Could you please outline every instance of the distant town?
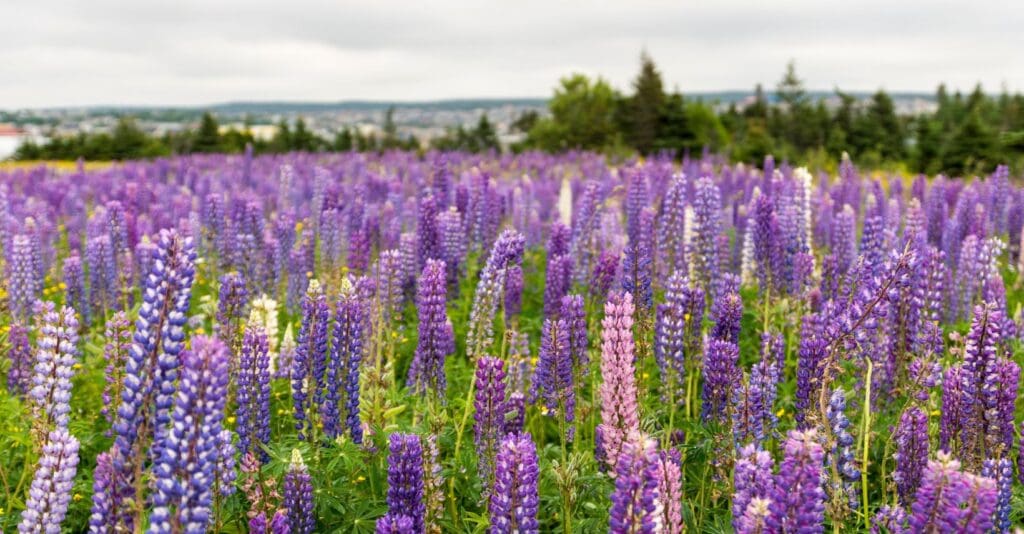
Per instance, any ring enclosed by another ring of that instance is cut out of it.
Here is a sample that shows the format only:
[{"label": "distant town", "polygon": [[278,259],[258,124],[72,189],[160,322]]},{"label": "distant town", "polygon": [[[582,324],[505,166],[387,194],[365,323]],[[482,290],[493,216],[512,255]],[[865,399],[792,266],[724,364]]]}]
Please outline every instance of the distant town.
[{"label": "distant town", "polygon": [[[72,136],[82,133],[110,133],[122,116],[133,115],[140,129],[149,134],[158,136],[196,128],[203,114],[209,111],[216,117],[222,130],[249,130],[255,139],[268,140],[274,137],[282,120],[289,122],[301,117],[310,131],[325,138],[331,138],[340,130],[351,129],[365,136],[381,136],[387,111],[391,110],[398,137],[415,138],[425,144],[460,126],[472,126],[485,114],[493,125],[502,146],[508,146],[521,140],[525,134],[514,127],[516,119],[528,113],[547,115],[547,98],[522,98],[518,99],[469,99],[417,102],[346,101],[333,103],[295,102],[242,102],[219,104],[203,107],[132,107],[100,106],[84,108],[65,108],[0,110],[0,160],[9,158],[25,140],[41,144],[56,136]],[[726,91],[722,92],[688,94],[687,98],[702,100],[721,112],[733,106],[741,110],[755,101],[754,93],[747,91]],[[914,115],[934,112],[936,108],[935,95],[924,93],[892,93],[897,115]],[[813,99],[821,99],[830,110],[840,105],[841,99],[833,92],[813,91],[807,95]],[[870,99],[871,93],[850,93],[862,102]]]}]

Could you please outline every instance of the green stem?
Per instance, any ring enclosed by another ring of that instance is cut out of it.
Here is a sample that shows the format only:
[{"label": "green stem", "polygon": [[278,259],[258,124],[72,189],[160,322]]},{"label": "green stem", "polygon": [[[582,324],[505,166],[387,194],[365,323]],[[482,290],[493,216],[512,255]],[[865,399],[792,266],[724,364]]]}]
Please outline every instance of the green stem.
[{"label": "green stem", "polygon": [[868,460],[870,440],[870,422],[871,392],[873,365],[870,358],[866,358],[867,366],[865,394],[862,416],[863,423],[862,428],[862,456],[861,475],[862,497],[862,506],[865,528],[870,530],[870,521],[868,511]]},{"label": "green stem", "polygon": [[[475,380],[470,380],[470,387],[467,391],[467,395],[465,399],[464,411],[457,434],[453,456],[453,461],[457,464],[459,460],[459,454],[464,433],[470,414],[473,398],[475,391]],[[453,475],[449,480],[449,502],[451,506],[453,524],[454,523],[457,527],[460,523],[458,513],[458,508],[455,501],[455,480],[457,473],[453,473]]]}]

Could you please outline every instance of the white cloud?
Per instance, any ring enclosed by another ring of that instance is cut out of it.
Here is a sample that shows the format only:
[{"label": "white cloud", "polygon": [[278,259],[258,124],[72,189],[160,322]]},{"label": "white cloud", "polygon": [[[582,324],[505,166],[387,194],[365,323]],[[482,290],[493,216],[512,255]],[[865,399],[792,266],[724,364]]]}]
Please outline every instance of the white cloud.
[{"label": "white cloud", "polygon": [[977,81],[993,92],[1005,84],[1012,90],[1024,90],[1024,31],[1024,5],[1010,1],[978,0],[969,3],[935,0],[837,2],[832,0],[738,1],[547,1],[531,0],[364,2],[234,0],[159,2],[116,0],[23,2],[0,0],[6,28],[0,34],[0,108],[112,104],[198,105],[231,100],[423,99],[500,96],[547,96],[560,76],[576,71],[602,75],[623,89],[635,74],[640,48],[647,47],[660,67],[667,84],[685,92],[750,88],[758,81],[772,88],[790,57],[810,88],[932,90],[941,81],[968,91]]}]

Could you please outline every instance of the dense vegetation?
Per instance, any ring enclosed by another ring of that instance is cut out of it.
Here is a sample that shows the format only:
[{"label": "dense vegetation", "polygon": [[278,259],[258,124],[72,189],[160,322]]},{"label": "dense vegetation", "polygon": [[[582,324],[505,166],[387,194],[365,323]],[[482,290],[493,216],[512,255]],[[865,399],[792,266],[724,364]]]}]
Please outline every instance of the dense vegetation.
[{"label": "dense vegetation", "polygon": [[3,249],[0,415],[0,529],[45,532],[314,532],[696,532],[1007,531],[1022,518],[1018,395],[1022,296],[1020,271],[1024,194],[1003,166],[983,180],[863,175],[846,159],[835,176],[766,163],[762,170],[711,156],[677,162],[662,156],[620,166],[590,152],[556,156],[533,152],[507,157],[390,151],[383,154],[200,155],[61,173],[42,167],[0,174],[0,245]]}]

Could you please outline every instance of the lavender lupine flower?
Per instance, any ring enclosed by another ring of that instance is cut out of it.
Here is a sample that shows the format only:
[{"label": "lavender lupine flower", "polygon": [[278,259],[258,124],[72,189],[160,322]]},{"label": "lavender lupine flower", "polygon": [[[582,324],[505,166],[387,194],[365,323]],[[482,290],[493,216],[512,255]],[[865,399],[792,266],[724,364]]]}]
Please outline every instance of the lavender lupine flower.
[{"label": "lavender lupine flower", "polygon": [[412,519],[414,532],[424,532],[424,514],[425,514],[422,458],[423,452],[419,436],[412,434],[392,433],[389,439],[387,503],[389,514],[406,516]]},{"label": "lavender lupine flower", "polygon": [[675,273],[669,280],[666,290],[666,302],[659,305],[656,310],[654,346],[654,355],[661,376],[660,385],[662,401],[681,406],[685,401],[685,378],[686,374],[685,327],[686,322],[683,304],[675,287],[678,282],[676,278],[679,273]]},{"label": "lavender lupine flower", "polygon": [[791,430],[784,445],[784,458],[775,479],[775,486],[771,494],[770,515],[767,523],[772,532],[819,532],[823,531],[825,493],[821,486],[821,474],[824,454],[815,429],[805,431]]},{"label": "lavender lupine flower", "polygon": [[55,429],[66,429],[69,421],[73,368],[77,359],[78,323],[74,311],[67,306],[56,312],[50,304],[44,310],[39,334],[32,385],[28,395],[32,402],[36,428],[44,435]]},{"label": "lavender lupine flower", "polygon": [[574,367],[580,375],[586,373],[589,363],[588,351],[589,345],[586,317],[583,296],[570,294],[561,298],[559,317],[564,321],[568,334],[568,342]]},{"label": "lavender lupine flower", "polygon": [[753,228],[749,229],[753,246],[753,259],[757,266],[757,273],[760,290],[775,293],[775,288],[784,287],[782,278],[783,244],[781,240],[781,232],[778,219],[774,211],[774,203],[768,195],[762,194],[755,199],[753,205]]},{"label": "lavender lupine flower", "polygon": [[954,445],[962,439],[963,423],[966,418],[965,414],[966,406],[964,389],[965,375],[962,363],[948,368],[942,382],[943,386],[942,405],[940,421],[939,450],[951,451]]},{"label": "lavender lupine flower", "polygon": [[732,509],[734,529],[740,530],[740,522],[753,499],[769,499],[774,491],[774,481],[772,477],[774,461],[769,453],[750,444],[743,447],[739,451],[735,466],[733,481],[734,485]]},{"label": "lavender lupine flower", "polygon": [[924,473],[911,510],[909,525],[912,532],[954,532],[980,534],[992,529],[998,496],[995,480],[960,471],[960,463],[944,451],[939,451],[936,460],[929,461]]},{"label": "lavender lupine flower", "polygon": [[105,347],[104,356],[107,361],[105,372],[106,384],[102,396],[104,405],[101,412],[110,424],[114,424],[115,412],[109,408],[114,405],[115,399],[121,398],[125,380],[125,370],[129,357],[131,334],[129,318],[125,312],[119,311],[107,322],[106,335],[107,343]]},{"label": "lavender lupine flower", "polygon": [[447,211],[440,213],[437,218],[438,231],[440,235],[441,245],[441,254],[446,266],[446,278],[447,286],[452,293],[453,298],[458,297],[459,279],[465,268],[465,259],[467,251],[467,243],[460,212],[454,207],[450,207]]},{"label": "lavender lupine flower", "polygon": [[564,319],[554,321],[547,319],[543,324],[540,352],[531,387],[531,400],[542,399],[547,414],[568,424],[566,431],[566,438],[571,441],[574,435],[575,407],[575,392],[573,363],[568,328]]},{"label": "lavender lupine flower", "polygon": [[215,336],[231,349],[236,359],[242,339],[242,323],[246,316],[243,309],[248,301],[248,293],[245,279],[238,272],[233,272],[223,275],[220,279],[220,284],[216,322],[214,326]]},{"label": "lavender lupine flower", "polygon": [[[711,312],[714,325],[710,334],[711,338],[736,344],[739,340],[740,324],[743,312],[742,298],[735,292],[719,292],[713,302]],[[723,278],[735,275],[725,274]]]},{"label": "lavender lupine flower", "polygon": [[418,217],[416,226],[418,249],[418,266],[421,270],[429,259],[442,259],[441,244],[437,220],[439,210],[437,202],[432,194],[428,195],[420,200],[418,208]]},{"label": "lavender lupine flower", "polygon": [[440,461],[440,454],[436,435],[428,435],[423,440],[423,478],[424,510],[424,531],[429,534],[442,534],[440,522],[444,512],[445,482]]},{"label": "lavender lupine flower", "polygon": [[846,494],[849,506],[854,510],[858,504],[855,483],[860,480],[860,473],[854,457],[854,439],[849,431],[850,422],[845,413],[846,405],[845,390],[838,388],[832,391],[826,411],[826,417],[830,426],[831,434],[835,442],[831,451],[828,451],[826,463],[834,463],[840,479],[838,483],[842,486],[830,488],[832,492]]},{"label": "lavender lupine flower", "polygon": [[617,275],[619,267],[619,253],[606,249],[601,252],[594,265],[587,286],[590,290],[590,297],[593,302],[603,302],[605,301]]},{"label": "lavender lupine flower", "polygon": [[92,313],[101,317],[105,315],[106,311],[113,308],[116,302],[117,282],[117,269],[115,259],[115,254],[108,235],[101,235],[87,240],[85,250],[85,256],[89,269],[89,283],[90,289],[89,294],[92,301]]},{"label": "lavender lupine flower", "polygon": [[484,499],[488,495],[493,485],[495,455],[504,431],[506,408],[506,389],[504,363],[501,359],[484,356],[477,360],[477,367],[475,375],[474,428],[474,438],[478,460],[478,475],[482,482]]},{"label": "lavender lupine flower", "polygon": [[525,240],[523,235],[513,230],[505,230],[495,243],[478,282],[469,323],[467,338],[467,354],[472,361],[485,354],[487,349],[493,342],[493,323],[505,284],[506,273],[509,267],[520,264],[522,258]]},{"label": "lavender lupine flower", "polygon": [[396,514],[389,512],[377,520],[375,527],[375,534],[416,534],[417,532],[414,527],[412,518],[405,515]]},{"label": "lavender lupine flower", "polygon": [[174,400],[171,429],[157,439],[163,440],[159,448],[161,455],[153,469],[156,489],[154,494],[149,529],[150,533],[204,531],[212,518],[212,501],[216,468],[220,453],[220,437],[227,394],[230,355],[225,345],[217,339],[197,335],[192,341],[192,349],[182,353],[181,360],[179,391]]},{"label": "lavender lupine flower", "polygon": [[660,255],[659,260],[662,266],[659,271],[663,275],[668,275],[682,269],[685,275],[686,263],[686,249],[683,240],[685,224],[686,191],[687,183],[684,174],[674,174],[662,204],[658,227],[657,249]]},{"label": "lavender lupine flower", "polygon": [[625,251],[622,265],[623,271],[622,285],[623,290],[633,294],[635,304],[639,306],[641,310],[648,311],[653,302],[653,292],[652,281],[654,264],[652,256],[652,241],[653,212],[648,208],[644,208],[639,214],[637,226]]},{"label": "lavender lupine flower", "polygon": [[370,231],[366,224],[364,224],[350,235],[348,242],[349,247],[348,252],[347,263],[349,268],[353,273],[362,274],[366,272],[370,262],[371,249],[372,245],[371,240]]},{"label": "lavender lupine flower", "polygon": [[377,298],[380,311],[381,319],[386,322],[401,316],[403,295],[401,255],[398,250],[386,250],[381,252],[375,267],[375,277],[377,288]]},{"label": "lavender lupine flower", "polygon": [[565,255],[570,253],[570,249],[572,236],[570,228],[558,221],[551,224],[549,232],[548,240],[546,244],[545,250],[548,255],[552,257],[559,255]]},{"label": "lavender lupine flower", "polygon": [[361,300],[350,283],[345,280],[335,309],[332,341],[330,351],[330,361],[326,371],[325,390],[322,395],[321,414],[325,436],[332,439],[341,434],[340,405],[344,400],[345,425],[349,431],[353,441],[358,444],[362,443],[363,431],[359,416],[359,381],[360,365],[364,356],[364,347],[363,338],[366,326],[366,312]]},{"label": "lavender lupine flower", "polygon": [[128,481],[143,460],[142,453],[151,439],[153,444],[151,454],[154,462],[161,457],[160,450],[171,419],[170,414],[175,392],[181,353],[184,346],[184,331],[194,275],[195,253],[191,238],[184,237],[174,231],[161,230],[142,292],[142,302],[125,371],[125,382],[114,430],[117,435],[116,444],[124,463],[117,467]]},{"label": "lavender lupine flower", "polygon": [[328,345],[329,311],[325,296],[318,282],[312,280],[302,303],[302,320],[298,336],[292,368],[292,388],[294,405],[295,425],[300,440],[308,438],[315,427],[314,415],[317,407],[321,404],[321,395],[324,388],[328,353]]},{"label": "lavender lupine flower", "polygon": [[7,261],[8,293],[12,314],[23,321],[29,318],[32,305],[42,290],[43,283],[39,276],[37,267],[39,250],[33,249],[32,241],[28,235],[19,234],[12,237]]},{"label": "lavender lupine flower", "polygon": [[287,517],[291,534],[310,534],[315,531],[314,500],[314,491],[311,477],[299,451],[294,448],[289,466],[284,476],[282,505],[287,511]]},{"label": "lavender lupine flower", "polygon": [[842,275],[849,271],[857,257],[856,236],[856,215],[853,208],[847,204],[835,216],[830,248],[837,266],[838,274]]},{"label": "lavender lupine flower", "polygon": [[489,534],[532,533],[539,533],[537,518],[539,499],[538,487],[539,473],[536,449],[530,433],[517,433],[506,436],[501,443],[495,463],[495,477],[494,490],[491,494],[489,507],[490,525]]},{"label": "lavender lupine flower", "polygon": [[705,177],[697,180],[694,204],[694,233],[695,239],[689,272],[694,276],[700,287],[706,291],[711,291],[713,283],[717,280],[719,269],[718,254],[716,239],[720,232],[721,220],[721,197],[719,189],[710,178]]},{"label": "lavender lupine flower", "polygon": [[236,428],[239,436],[238,448],[242,455],[251,452],[264,462],[269,461],[269,455],[261,448],[270,442],[270,393],[271,389],[269,348],[266,334],[262,328],[254,328],[250,326],[244,333],[240,354],[236,398],[238,406],[236,412],[237,424]]},{"label": "lavender lupine flower", "polygon": [[1006,533],[1010,531],[1011,524],[1010,520],[1012,487],[1014,478],[1012,461],[1007,457],[997,459],[986,459],[983,464],[981,476],[989,478],[996,482],[997,494],[997,500],[993,520],[995,531]]},{"label": "lavender lupine flower", "polygon": [[703,421],[717,421],[722,423],[726,421],[731,389],[739,376],[738,371],[738,347],[732,342],[709,338],[705,352],[703,371],[704,382],[702,392],[702,406],[701,417]]},{"label": "lavender lupine flower", "polygon": [[681,456],[678,449],[671,449],[659,453],[661,479],[659,480],[658,499],[658,507],[661,511],[660,523],[665,533],[672,534],[681,534],[683,530],[682,509],[682,485]]},{"label": "lavender lupine flower", "polygon": [[106,534],[116,532],[119,527],[130,531],[132,522],[131,510],[126,507],[121,506],[127,496],[123,484],[120,484],[112,455],[119,454],[115,448],[110,452],[100,453],[97,457],[94,471],[93,500],[89,521],[89,532],[95,534]]},{"label": "lavender lupine flower", "polygon": [[406,295],[413,296],[416,280],[416,274],[421,270],[418,266],[418,247],[416,234],[412,232],[401,233],[399,240],[399,250],[402,256],[403,289]]},{"label": "lavender lupine flower", "polygon": [[86,290],[85,279],[81,258],[76,254],[65,258],[62,269],[62,280],[66,287],[65,294],[65,305],[77,310],[81,310],[83,322],[87,325],[89,324],[89,317],[88,295]]},{"label": "lavender lupine flower", "polygon": [[16,323],[10,326],[7,343],[8,347],[7,358],[10,362],[6,381],[8,392],[16,394],[26,394],[32,387],[33,364],[34,358],[28,336],[28,329]]},{"label": "lavender lupine flower", "polygon": [[506,275],[504,290],[504,308],[506,323],[513,317],[518,316],[522,308],[522,295],[524,287],[524,276],[521,266],[517,265],[513,265],[508,268]]},{"label": "lavender lupine flower", "polygon": [[64,428],[60,427],[49,432],[28,493],[26,508],[18,525],[18,531],[23,534],[36,533],[59,533],[69,505],[78,463],[79,441]]},{"label": "lavender lupine flower", "polygon": [[625,204],[627,228],[627,234],[630,240],[634,241],[638,239],[638,235],[642,232],[639,221],[641,212],[644,208],[648,207],[650,203],[647,184],[647,178],[644,172],[639,169],[627,169],[626,176],[626,195]]},{"label": "lavender lupine flower", "polygon": [[215,447],[218,451],[217,460],[215,464],[215,472],[214,489],[218,495],[224,497],[232,495],[235,491],[234,483],[237,478],[236,465],[236,457],[238,450],[234,441],[234,433],[230,430],[225,428],[220,431]]},{"label": "lavender lupine flower", "polygon": [[550,256],[547,263],[544,293],[544,317],[556,318],[560,310],[561,300],[570,290],[572,275],[573,259],[567,255]]},{"label": "lavender lupine flower", "polygon": [[658,532],[660,515],[658,510],[660,471],[661,465],[655,441],[634,431],[623,444],[622,449],[615,464],[615,488],[611,496],[612,505],[609,514],[609,532],[614,534],[649,533]]},{"label": "lavender lupine flower", "polygon": [[615,464],[630,433],[639,431],[639,415],[636,379],[634,342],[632,329],[634,308],[631,293],[613,293],[605,306],[605,316],[602,320],[601,373],[603,381],[599,387],[601,402],[601,416],[602,448],[600,452],[610,462],[609,467],[616,471]]},{"label": "lavender lupine flower", "polygon": [[1000,400],[999,396],[998,347],[1001,337],[1002,315],[992,306],[976,306],[970,330],[965,340],[964,357],[963,395],[962,400],[964,404],[962,445],[958,456],[969,465],[979,466],[987,447],[989,453],[999,453],[995,449],[1002,441],[1002,428],[999,421]]},{"label": "lavender lupine flower", "polygon": [[895,432],[894,439],[897,448],[894,456],[896,467],[892,477],[896,483],[901,502],[906,506],[910,504],[920,484],[922,474],[928,459],[929,451],[928,417],[919,407],[911,406],[901,416]]},{"label": "lavender lupine flower", "polygon": [[446,302],[445,263],[440,260],[428,260],[418,283],[417,308],[419,316],[419,332],[416,351],[409,370],[408,379],[408,386],[421,395],[430,395],[443,399],[445,394],[446,382],[444,367],[446,356],[455,352],[454,337],[446,312]]},{"label": "lavender lupine flower", "polygon": [[795,399],[795,417],[798,427],[803,428],[807,425],[807,414],[811,410],[821,386],[823,367],[828,343],[820,335],[820,319],[815,313],[804,317],[799,348],[797,358],[797,375]]},{"label": "lavender lupine flower", "polygon": [[879,510],[872,519],[871,534],[882,534],[883,532],[887,534],[909,534],[910,532],[907,527],[907,515],[903,507],[884,505]]}]

